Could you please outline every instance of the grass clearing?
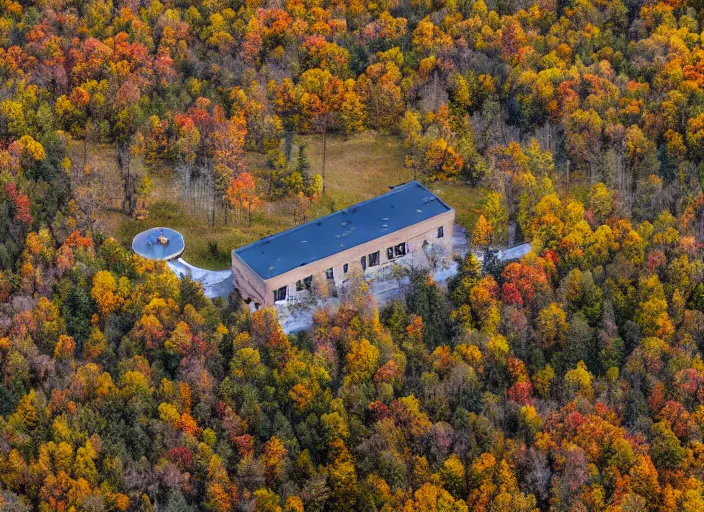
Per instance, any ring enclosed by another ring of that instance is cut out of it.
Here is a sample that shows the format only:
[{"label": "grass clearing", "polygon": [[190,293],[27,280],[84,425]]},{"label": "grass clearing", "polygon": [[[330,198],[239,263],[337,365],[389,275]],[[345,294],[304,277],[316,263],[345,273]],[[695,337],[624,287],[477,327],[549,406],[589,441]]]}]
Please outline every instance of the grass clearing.
[{"label": "grass clearing", "polygon": [[486,191],[481,188],[474,188],[462,183],[440,182],[434,182],[426,185],[426,187],[453,208],[456,210],[456,222],[471,232],[479,215]]},{"label": "grass clearing", "polygon": [[[326,166],[326,192],[338,209],[344,208],[360,201],[372,198],[388,191],[390,186],[413,180],[413,171],[404,166],[405,153],[401,142],[397,137],[365,133],[354,137],[347,138],[339,136],[328,136]],[[307,145],[312,172],[322,173],[322,141],[320,137],[307,136],[298,138]]]},{"label": "grass clearing", "polygon": [[279,224],[268,219],[263,212],[258,212],[253,215],[252,226],[217,225],[212,228],[199,219],[195,219],[183,214],[183,210],[177,203],[170,201],[160,201],[151,204],[149,208],[149,216],[143,220],[126,220],[114,235],[124,244],[129,244],[134,236],[141,231],[152,227],[167,226],[178,231],[183,235],[186,242],[186,248],[183,255],[185,260],[194,265],[215,270],[230,268],[230,251],[234,248],[244,245],[279,231]]},{"label": "grass clearing", "polygon": [[[153,183],[147,218],[143,220],[132,219],[119,211],[120,203],[121,183],[113,146],[93,144],[89,147],[87,164],[94,169],[93,186],[100,199],[97,214],[100,226],[106,234],[116,237],[126,247],[130,246],[132,238],[139,232],[150,227],[168,226],[182,233],[186,242],[183,258],[195,266],[213,269],[230,268],[230,250],[294,226],[290,201],[283,200],[265,203],[263,207],[252,215],[252,225],[233,223],[232,217],[226,226],[220,217],[215,227],[210,227],[205,219],[190,217],[178,203],[177,181],[171,168],[161,165],[148,165],[147,170]],[[326,174],[326,195],[313,205],[309,214],[310,219],[325,215],[384,193],[392,186],[412,180],[413,172],[404,166],[404,148],[401,140],[397,137],[368,132],[351,137],[329,136],[327,143]],[[463,184],[449,183],[430,183],[427,187],[456,210],[458,223],[469,229],[475,224],[484,191]],[[305,143],[312,173],[322,173],[322,136],[301,136],[295,138],[295,145]],[[248,153],[246,159],[249,169],[257,178],[258,184],[264,188],[268,174],[264,155]],[[83,144],[79,141],[70,145],[69,152],[73,162],[83,165]],[[141,159],[137,157],[132,160],[136,168],[143,166]]]}]

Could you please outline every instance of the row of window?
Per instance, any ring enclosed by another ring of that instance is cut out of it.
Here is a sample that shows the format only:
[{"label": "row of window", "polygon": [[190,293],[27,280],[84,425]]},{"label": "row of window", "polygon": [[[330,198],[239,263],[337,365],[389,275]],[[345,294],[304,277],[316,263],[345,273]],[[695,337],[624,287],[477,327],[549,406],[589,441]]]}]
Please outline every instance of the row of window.
[{"label": "row of window", "polygon": [[[391,260],[406,255],[406,243],[401,243],[395,246],[389,247],[386,250],[387,259]],[[380,264],[380,251],[377,251],[367,256],[362,256],[360,261],[363,270],[366,270],[367,264],[371,267],[376,266]],[[296,282],[296,291],[311,290],[313,277],[312,275]],[[285,300],[287,296],[287,286],[284,286],[274,291],[274,302],[278,301]],[[333,268],[329,268],[324,271],[326,279],[334,280],[334,275]],[[349,264],[345,263],[343,266],[343,273],[347,274],[349,270]]]},{"label": "row of window", "polygon": [[[389,247],[386,250],[387,260],[392,260],[406,255],[407,251],[406,243],[403,242],[395,246]],[[378,266],[380,263],[380,250],[366,256],[362,256],[360,261],[363,271],[370,267]],[[313,277],[312,275],[296,282],[296,291],[311,290]],[[284,286],[274,291],[274,302],[278,301],[285,300],[287,296],[287,286]],[[333,268],[329,268],[325,272],[326,279],[334,279]],[[441,225],[437,231],[437,237],[441,239],[444,235],[444,229]],[[345,263],[343,266],[343,273],[347,274],[349,270],[349,264]]]},{"label": "row of window", "polygon": [[[363,270],[365,270],[369,267],[373,267],[380,264],[380,251],[377,251],[366,256],[361,256],[360,262]],[[398,257],[403,257],[406,253],[406,243],[404,242],[386,249],[387,260],[392,260]]]}]

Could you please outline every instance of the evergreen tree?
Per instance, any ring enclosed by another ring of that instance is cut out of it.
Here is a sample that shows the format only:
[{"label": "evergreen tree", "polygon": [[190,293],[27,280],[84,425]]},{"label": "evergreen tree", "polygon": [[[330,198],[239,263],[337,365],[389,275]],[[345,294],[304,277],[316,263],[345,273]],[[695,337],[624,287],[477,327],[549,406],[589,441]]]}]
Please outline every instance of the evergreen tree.
[{"label": "evergreen tree", "polygon": [[431,349],[441,345],[451,344],[451,334],[448,305],[444,294],[425,271],[413,270],[410,275],[410,284],[406,299],[407,312],[420,316],[423,321],[423,335],[425,344]]}]

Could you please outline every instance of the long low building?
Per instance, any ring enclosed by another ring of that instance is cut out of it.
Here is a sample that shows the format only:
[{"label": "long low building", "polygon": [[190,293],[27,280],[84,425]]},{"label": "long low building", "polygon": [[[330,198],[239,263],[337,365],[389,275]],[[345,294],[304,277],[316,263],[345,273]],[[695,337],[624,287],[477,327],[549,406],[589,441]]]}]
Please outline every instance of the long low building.
[{"label": "long low building", "polygon": [[268,306],[309,296],[314,278],[328,280],[329,285],[343,286],[350,272],[359,268],[368,280],[387,273],[396,264],[411,267],[430,267],[439,256],[450,256],[455,216],[454,210],[418,182],[414,181],[395,187],[385,194],[234,250],[232,254],[233,283],[243,299],[257,306]]}]

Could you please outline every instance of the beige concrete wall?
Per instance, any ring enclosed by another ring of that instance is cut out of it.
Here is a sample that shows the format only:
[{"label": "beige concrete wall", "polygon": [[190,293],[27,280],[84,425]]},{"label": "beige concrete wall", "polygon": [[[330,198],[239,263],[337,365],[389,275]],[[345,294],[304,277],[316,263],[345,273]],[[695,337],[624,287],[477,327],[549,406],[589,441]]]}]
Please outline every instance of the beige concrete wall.
[{"label": "beige concrete wall", "polygon": [[[266,300],[268,296],[266,294],[268,291],[265,281],[243,260],[232,250],[232,276],[234,288],[238,290],[242,298],[246,300],[250,299],[259,304],[268,304]],[[273,296],[270,300],[273,301]]]},{"label": "beige concrete wall", "polygon": [[[287,297],[294,297],[296,293],[295,285],[298,280],[302,280],[309,276],[324,276],[326,269],[333,268],[334,282],[338,286],[344,282],[345,278],[343,271],[344,264],[349,264],[349,272],[356,268],[361,268],[360,257],[380,251],[380,265],[373,267],[366,266],[365,278],[372,279],[387,270],[395,263],[408,266],[428,268],[431,262],[429,254],[449,256],[451,252],[455,215],[454,209],[418,223],[335,254],[328,257],[291,270],[267,280],[262,280],[233,250],[232,254],[234,287],[238,289],[243,298],[252,300],[264,306],[273,306],[273,291],[284,286],[288,286]],[[388,260],[386,256],[386,248],[403,242],[407,243],[407,256]],[[437,230],[442,225],[444,229],[444,238],[437,238]],[[423,248],[423,243],[427,240],[429,246],[427,252]]]}]

